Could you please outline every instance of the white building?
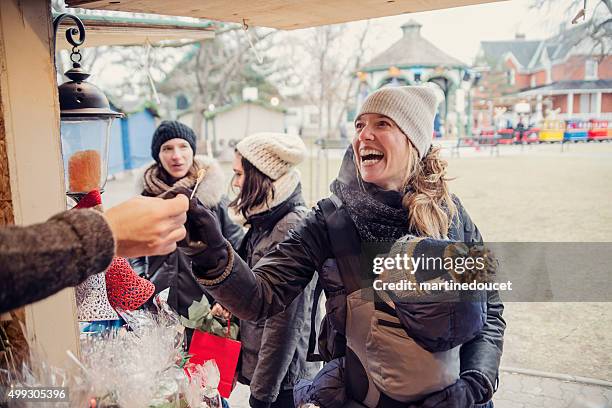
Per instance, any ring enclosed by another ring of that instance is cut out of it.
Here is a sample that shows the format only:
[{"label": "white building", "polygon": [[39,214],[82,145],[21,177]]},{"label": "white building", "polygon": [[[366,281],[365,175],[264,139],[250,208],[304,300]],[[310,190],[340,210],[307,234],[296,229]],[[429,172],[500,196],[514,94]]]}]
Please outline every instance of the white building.
[{"label": "white building", "polygon": [[[285,113],[283,109],[271,106],[257,101],[251,102],[242,102],[218,108],[211,112],[206,113],[200,132],[204,139],[203,143],[211,148],[214,155],[221,160],[231,160],[235,146],[243,138],[253,133],[260,132],[285,132],[286,128],[285,119]],[[189,112],[180,116],[178,120],[189,126],[193,125],[193,114]],[[198,147],[203,152],[206,149]]]}]

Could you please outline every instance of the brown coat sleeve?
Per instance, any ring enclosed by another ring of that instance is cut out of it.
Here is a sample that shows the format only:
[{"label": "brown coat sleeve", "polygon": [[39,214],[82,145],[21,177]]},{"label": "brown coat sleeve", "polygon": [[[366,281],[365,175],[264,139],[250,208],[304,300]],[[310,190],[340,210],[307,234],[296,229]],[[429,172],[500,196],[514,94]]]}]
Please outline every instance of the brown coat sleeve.
[{"label": "brown coat sleeve", "polygon": [[12,226],[0,229],[0,313],[43,299],[66,287],[74,286],[93,274],[104,271],[110,264],[114,255],[114,239],[109,226],[101,214],[92,210],[71,210],[60,213],[46,222],[25,227]]}]

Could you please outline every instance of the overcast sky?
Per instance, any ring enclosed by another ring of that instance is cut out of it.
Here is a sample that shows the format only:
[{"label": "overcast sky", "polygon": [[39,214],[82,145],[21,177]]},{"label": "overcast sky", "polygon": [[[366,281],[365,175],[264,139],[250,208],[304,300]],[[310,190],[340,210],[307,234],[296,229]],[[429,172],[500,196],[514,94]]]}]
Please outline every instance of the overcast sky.
[{"label": "overcast sky", "polygon": [[[421,34],[434,44],[447,53],[467,63],[471,63],[476,55],[480,41],[505,40],[513,39],[516,32],[525,33],[527,39],[542,39],[557,33],[561,22],[569,23],[578,10],[572,12],[570,17],[564,17],[571,0],[550,0],[551,7],[543,10],[530,9],[529,5],[533,4],[533,0],[512,0],[443,10],[409,14],[375,19],[371,20],[372,32],[368,39],[369,45],[381,51],[399,39],[402,34],[400,26],[412,18],[422,24]],[[587,15],[589,16],[596,1],[589,1]],[[350,23],[358,28],[362,22]]]},{"label": "overcast sky", "polygon": [[[471,6],[380,18],[370,20],[370,28],[366,42],[366,51],[363,61],[367,61],[377,54],[383,51],[402,36],[401,25],[413,18],[422,24],[421,34],[442,50],[468,64],[472,63],[481,41],[512,40],[517,32],[525,34],[528,40],[545,38],[557,33],[562,22],[568,23],[579,10],[572,10],[568,15],[567,10],[571,0],[549,0],[550,7],[540,10],[529,8],[534,0],[511,0]],[[112,86],[119,81],[129,80],[133,72],[128,72],[120,63],[100,64],[94,70],[94,81],[103,87]],[[348,23],[349,31],[356,35],[349,34],[348,40],[356,41],[365,25],[365,21]],[[354,44],[341,44],[337,57],[342,58],[341,54],[354,52]],[[591,17],[596,1],[589,1],[586,18]],[[307,29],[293,31],[288,34],[299,38]]]}]

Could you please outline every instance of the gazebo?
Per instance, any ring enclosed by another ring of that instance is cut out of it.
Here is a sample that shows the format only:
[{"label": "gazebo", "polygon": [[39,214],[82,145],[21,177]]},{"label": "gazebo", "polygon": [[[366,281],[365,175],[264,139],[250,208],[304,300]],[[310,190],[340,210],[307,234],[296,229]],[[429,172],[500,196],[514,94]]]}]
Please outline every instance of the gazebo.
[{"label": "gazebo", "polygon": [[433,82],[439,85],[446,95],[445,103],[440,106],[440,117],[445,120],[450,112],[456,112],[459,116],[463,114],[463,103],[456,103],[456,98],[463,100],[464,92],[460,85],[467,72],[468,65],[442,51],[432,43],[421,35],[421,24],[413,19],[401,26],[403,33],[402,38],[364,65],[357,74],[360,80],[357,102],[359,106],[368,93],[383,86],[397,86]]}]

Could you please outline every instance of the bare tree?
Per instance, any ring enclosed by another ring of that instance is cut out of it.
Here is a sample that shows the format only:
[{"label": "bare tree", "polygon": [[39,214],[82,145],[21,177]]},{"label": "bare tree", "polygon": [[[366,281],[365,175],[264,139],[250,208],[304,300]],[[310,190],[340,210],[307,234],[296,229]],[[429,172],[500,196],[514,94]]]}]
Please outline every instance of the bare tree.
[{"label": "bare tree", "polygon": [[[193,45],[185,57],[166,78],[160,89],[167,96],[175,95],[180,93],[189,99],[193,116],[192,126],[199,134],[205,114],[210,104],[220,106],[240,100],[242,89],[246,86],[257,86],[262,97],[267,97],[278,92],[272,85],[266,82],[266,77],[270,74],[266,68],[272,64],[268,57],[259,64],[243,30],[240,26],[233,26],[228,29],[217,34],[214,39],[203,41]],[[275,31],[255,29],[249,29],[254,46],[260,54],[265,54],[271,43],[270,39],[275,35]]]},{"label": "bare tree", "polygon": [[[592,15],[588,17],[587,26],[585,27],[588,37],[580,37],[576,39],[575,45],[577,45],[586,39],[590,39],[593,43],[592,52],[593,55],[598,55],[601,60],[611,53],[612,49],[612,13],[612,0],[594,0],[596,5],[593,9]],[[587,6],[586,0],[572,0],[567,8],[565,15],[569,19],[579,20],[577,13],[581,14],[587,11],[582,8]],[[532,0],[531,8],[545,8],[549,9],[556,4],[555,0]]]},{"label": "bare tree", "polygon": [[356,72],[363,63],[363,57],[365,53],[365,42],[370,26],[370,20],[366,24],[359,37],[358,45],[355,53],[352,59],[349,63],[349,67],[348,78],[350,78],[345,90],[344,96],[341,100],[341,109],[338,113],[335,125],[336,128],[341,127],[342,119],[345,116],[352,101],[356,93],[356,87],[358,83]]},{"label": "bare tree", "polygon": [[352,35],[345,24],[319,27],[312,29],[312,37],[301,44],[310,61],[310,71],[303,72],[307,86],[305,86],[304,99],[316,106],[319,119],[318,128],[318,136],[328,138],[335,134],[339,128],[355,94],[356,78],[355,73],[362,62],[366,37],[369,30],[369,22],[358,36],[357,44],[348,50],[346,48],[348,37]]}]

